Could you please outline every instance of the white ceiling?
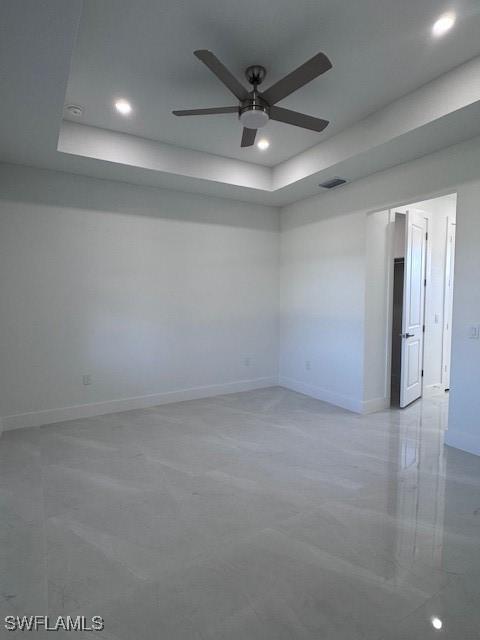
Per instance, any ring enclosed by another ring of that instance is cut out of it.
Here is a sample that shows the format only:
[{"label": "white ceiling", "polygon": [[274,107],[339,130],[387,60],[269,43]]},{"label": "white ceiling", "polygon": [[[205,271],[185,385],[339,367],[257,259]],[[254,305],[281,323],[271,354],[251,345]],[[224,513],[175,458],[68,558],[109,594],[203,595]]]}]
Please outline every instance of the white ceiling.
[{"label": "white ceiling", "polygon": [[[454,31],[441,39],[434,40],[430,34],[432,22],[442,11],[452,6],[438,0],[231,0],[85,0],[68,83],[67,101],[85,107],[83,123],[206,152],[272,166],[320,142],[396,99],[480,53],[480,3],[476,0],[455,0],[455,8],[459,17]],[[329,127],[321,134],[270,121],[263,131],[271,142],[270,150],[262,153],[256,148],[240,149],[241,127],[235,114],[181,118],[171,115],[171,109],[234,105],[236,101],[211,72],[193,56],[194,49],[210,49],[243,81],[245,68],[250,64],[263,64],[267,69],[266,87],[318,52],[323,50],[333,62],[333,69],[283,101],[282,106],[331,120]],[[112,104],[116,96],[128,97],[136,112],[126,119],[113,111]]]},{"label": "white ceiling", "polygon": [[[0,104],[0,161],[43,167],[97,177],[280,205],[317,193],[320,180],[339,174],[353,180],[480,134],[480,2],[459,0],[447,5],[441,0],[318,0],[278,1],[194,0],[96,0],[8,0],[0,4],[0,81],[3,89]],[[283,125],[268,124],[272,144],[268,152],[239,148],[240,126],[231,116],[178,119],[170,114],[170,109],[230,104],[228,92],[192,54],[195,48],[211,48],[239,77],[246,65],[257,61],[266,65],[272,83],[322,49],[335,64],[332,70],[284,101],[281,105],[331,119],[332,125],[321,135]],[[429,33],[433,20],[442,12],[453,7],[459,15],[456,26],[446,37],[435,41]],[[77,126],[62,121],[63,107],[68,100],[85,106],[85,115]],[[131,100],[136,112],[127,120],[112,110],[112,100],[121,95]]]}]

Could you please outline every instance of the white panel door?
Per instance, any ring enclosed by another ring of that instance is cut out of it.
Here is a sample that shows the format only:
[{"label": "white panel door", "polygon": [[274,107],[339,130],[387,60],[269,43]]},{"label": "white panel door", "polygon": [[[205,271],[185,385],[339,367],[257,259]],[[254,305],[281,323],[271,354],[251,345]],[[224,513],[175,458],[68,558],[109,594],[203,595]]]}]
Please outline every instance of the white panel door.
[{"label": "white panel door", "polygon": [[421,212],[413,211],[407,211],[406,218],[406,239],[404,281],[403,317],[402,330],[401,384],[400,393],[400,406],[405,407],[422,395],[423,345],[424,339],[423,328],[424,324],[426,243],[427,221]]}]

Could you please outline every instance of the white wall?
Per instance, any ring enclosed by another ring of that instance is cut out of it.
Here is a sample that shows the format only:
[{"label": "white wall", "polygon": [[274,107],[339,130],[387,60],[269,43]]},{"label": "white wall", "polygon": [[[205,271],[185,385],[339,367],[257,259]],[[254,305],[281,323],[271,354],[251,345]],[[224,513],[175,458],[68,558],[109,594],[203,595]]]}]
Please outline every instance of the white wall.
[{"label": "white wall", "polygon": [[365,299],[364,373],[363,388],[363,410],[369,412],[389,406],[390,382],[386,373],[390,371],[391,350],[390,331],[392,312],[390,297],[393,285],[393,266],[390,262],[395,231],[395,216],[388,210],[372,213],[366,216],[366,230]]},{"label": "white wall", "polygon": [[[0,413],[9,427],[72,416],[55,408],[99,402],[106,411],[136,404],[109,401],[140,396],[139,405],[187,395],[177,390],[193,387],[200,394],[233,388],[274,382],[277,369],[278,235],[276,211],[267,208],[6,165],[0,168],[0,324]],[[475,139],[285,208],[282,213],[281,264],[281,316],[280,379],[283,384],[358,411],[371,408],[376,390],[366,384],[370,363],[365,322],[371,312],[367,289],[368,213],[454,191],[458,192],[451,401],[447,443],[480,454],[480,396],[476,387],[480,374],[480,342],[468,338],[468,326],[480,323],[480,139]],[[84,388],[80,376],[91,372],[95,384]],[[244,368],[244,358],[252,357],[251,367]]]},{"label": "white wall", "polygon": [[480,325],[480,179],[462,185],[458,190],[456,236],[454,297],[450,404],[449,425],[446,440],[448,444],[480,455],[480,395],[478,387],[480,376],[480,340],[470,340],[468,330],[470,325]]},{"label": "white wall", "polygon": [[395,214],[394,225],[395,225],[394,232],[394,258],[405,258],[405,244],[406,222],[406,216],[399,213]]},{"label": "white wall", "polygon": [[[283,228],[281,246],[281,315],[280,384],[355,411],[362,411],[364,302],[365,221],[362,215],[354,214],[332,217],[313,199],[285,209],[282,220]],[[302,216],[312,216],[315,220],[307,223]]]},{"label": "white wall", "polygon": [[[276,383],[278,370],[278,211],[272,208],[163,190],[151,189],[53,172],[3,165],[0,169],[0,412],[6,428],[38,424],[84,415],[154,404],[170,399],[199,396]],[[81,384],[84,373],[92,375],[92,386]]]},{"label": "white wall", "polygon": [[[480,290],[478,283],[480,276],[480,139],[476,138],[342,187],[326,194],[298,202],[283,209],[281,216],[282,234],[281,257],[281,343],[280,378],[283,383],[306,390],[313,387],[317,396],[329,400],[342,395],[340,405],[366,409],[377,400],[375,386],[367,382],[371,363],[363,326],[371,311],[366,309],[367,255],[367,216],[370,212],[458,191],[456,252],[450,418],[447,440],[452,445],[480,454],[480,395],[476,387],[480,374],[480,341],[470,340],[467,333],[468,325],[480,322]],[[302,370],[302,360],[316,347],[315,359],[325,370],[313,373]],[[326,319],[330,330],[326,339],[319,319]],[[339,378],[339,372],[345,373],[345,381]],[[329,295],[314,295],[326,291]],[[291,354],[294,359],[293,363],[288,362]],[[335,256],[331,261],[329,251]]]}]

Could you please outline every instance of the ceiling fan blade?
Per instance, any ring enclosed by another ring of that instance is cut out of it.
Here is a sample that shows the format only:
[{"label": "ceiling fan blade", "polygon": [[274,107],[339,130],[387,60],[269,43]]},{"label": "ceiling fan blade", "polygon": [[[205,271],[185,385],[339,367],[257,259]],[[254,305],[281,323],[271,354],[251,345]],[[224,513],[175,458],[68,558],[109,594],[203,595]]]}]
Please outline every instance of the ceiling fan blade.
[{"label": "ceiling fan blade", "polygon": [[246,100],[249,95],[248,91],[218,59],[210,50],[195,50],[194,55],[205,64],[234,95],[241,101]]},{"label": "ceiling fan blade", "polygon": [[326,55],[320,52],[295,70],[273,85],[268,89],[262,93],[262,97],[271,105],[276,103],[330,69],[332,64]]},{"label": "ceiling fan blade", "polygon": [[248,147],[253,145],[254,144],[257,131],[257,129],[251,129],[244,127],[241,142],[241,147]]},{"label": "ceiling fan blade", "polygon": [[232,113],[238,113],[239,109],[235,106],[230,107],[226,107],[208,108],[202,109],[180,110],[175,110],[171,112],[177,116],[207,115],[221,114]]},{"label": "ceiling fan blade", "polygon": [[270,108],[270,119],[276,121],[282,122],[303,128],[319,132],[323,131],[329,123],[329,121],[314,117],[294,111],[279,107],[275,106]]}]

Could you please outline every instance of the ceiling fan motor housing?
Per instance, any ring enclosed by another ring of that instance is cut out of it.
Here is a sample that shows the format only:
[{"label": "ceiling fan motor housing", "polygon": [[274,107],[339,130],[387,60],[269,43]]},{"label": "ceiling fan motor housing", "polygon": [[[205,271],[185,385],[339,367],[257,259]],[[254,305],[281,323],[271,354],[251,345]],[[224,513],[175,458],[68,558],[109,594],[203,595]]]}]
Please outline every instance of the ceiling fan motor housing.
[{"label": "ceiling fan motor housing", "polygon": [[260,65],[253,65],[246,68],[245,75],[249,83],[254,86],[250,97],[241,103],[239,111],[239,118],[241,123],[245,128],[252,129],[257,129],[266,125],[269,119],[269,106],[267,102],[260,97],[257,91],[257,86],[262,83],[266,75],[266,71],[264,67]]},{"label": "ceiling fan motor housing", "polygon": [[245,75],[249,83],[255,86],[255,87],[262,83],[265,78],[266,74],[266,68],[260,65],[253,65],[246,68]]},{"label": "ceiling fan motor housing", "polygon": [[239,111],[239,119],[243,126],[250,129],[258,129],[266,125],[269,119],[269,104],[259,96],[255,90],[252,92],[252,97],[242,102]]}]

